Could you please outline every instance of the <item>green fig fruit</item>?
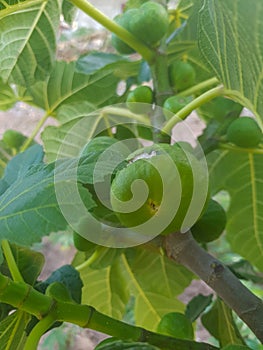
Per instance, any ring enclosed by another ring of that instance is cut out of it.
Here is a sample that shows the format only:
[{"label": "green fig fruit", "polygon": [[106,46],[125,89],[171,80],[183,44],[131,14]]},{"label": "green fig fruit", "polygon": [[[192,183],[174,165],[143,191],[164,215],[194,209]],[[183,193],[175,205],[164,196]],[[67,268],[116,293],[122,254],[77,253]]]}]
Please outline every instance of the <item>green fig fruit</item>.
[{"label": "green fig fruit", "polygon": [[262,139],[262,132],[259,126],[255,120],[249,117],[240,117],[232,122],[228,128],[227,133],[227,140],[232,143],[240,147],[248,148],[252,148],[257,147]]},{"label": "green fig fruit", "polygon": [[[124,226],[146,235],[168,234],[172,232],[188,229],[198,219],[202,212],[207,200],[207,173],[202,164],[190,153],[183,150],[180,146],[176,145],[171,146],[166,144],[161,144],[143,148],[128,157],[128,165],[117,173],[111,185],[111,204],[120,221]],[[195,200],[192,201],[193,195],[195,193]]]},{"label": "green fig fruit", "polygon": [[192,65],[188,62],[182,61],[174,61],[169,67],[169,74],[171,86],[178,92],[189,88],[195,84],[195,80],[196,76],[195,70]]},{"label": "green fig fruit", "polygon": [[195,223],[191,229],[192,234],[195,239],[199,242],[203,243],[207,243],[218,239],[225,229],[227,220],[225,211],[219,203],[212,199],[210,199],[207,206],[206,210],[199,220]]}]

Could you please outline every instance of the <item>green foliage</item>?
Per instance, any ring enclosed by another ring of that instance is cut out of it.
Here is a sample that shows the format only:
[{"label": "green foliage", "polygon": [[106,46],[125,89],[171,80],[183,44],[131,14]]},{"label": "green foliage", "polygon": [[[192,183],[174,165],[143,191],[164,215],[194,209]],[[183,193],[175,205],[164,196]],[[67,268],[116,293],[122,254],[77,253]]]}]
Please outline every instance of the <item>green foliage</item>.
[{"label": "green foliage", "polygon": [[[227,0],[223,2],[218,2],[207,0],[206,6],[202,7],[199,18],[200,31],[200,35],[198,39],[200,49],[207,63],[222,83],[230,90],[234,92],[235,98],[243,105],[245,105],[254,112],[261,124],[262,123],[263,107],[261,102],[262,98],[263,88],[261,81],[262,64],[257,65],[254,60],[250,60],[249,52],[255,52],[255,43],[259,43],[257,38],[261,37],[263,29],[262,26],[257,26],[257,18],[262,18],[263,8],[263,2],[255,0],[250,2],[235,0]],[[260,44],[256,55],[261,63],[262,52],[262,48]],[[246,33],[245,40],[242,40],[244,37],[242,33]],[[230,31],[229,23],[232,23]]]},{"label": "green foliage", "polygon": [[3,350],[10,349],[23,350],[26,338],[25,329],[30,319],[30,315],[27,314],[21,311],[15,311],[4,319],[4,320],[0,322],[0,349]]},{"label": "green foliage", "polygon": [[203,118],[206,120],[212,120],[216,119],[217,121],[221,122],[227,117],[238,117],[241,112],[243,108],[243,106],[236,102],[228,98],[223,97],[219,96],[205,104],[198,109],[198,114]]},{"label": "green foliage", "polygon": [[74,245],[77,250],[87,252],[85,251],[90,251],[94,252],[96,245],[93,243],[89,241],[82,236],[78,233],[74,231],[73,234]]},{"label": "green foliage", "polygon": [[15,131],[17,130],[8,129],[10,130],[6,130],[3,135],[3,141],[7,147],[11,148],[15,148],[17,150],[20,148],[25,141],[26,139],[26,135],[25,137],[22,133]]},{"label": "green foliage", "polygon": [[211,303],[213,298],[213,295],[211,294],[207,296],[205,296],[201,294],[200,294],[196,296],[187,304],[187,305],[185,313],[186,317],[192,322],[194,322],[205,310]]},{"label": "green foliage", "polygon": [[234,321],[232,312],[230,308],[224,304],[224,302],[219,299],[217,299],[214,304],[212,308],[205,314],[201,317],[202,323],[205,327],[215,338],[219,340],[221,346],[223,347],[229,344],[239,344],[243,346],[244,342],[240,334]]},{"label": "green foliage", "polygon": [[98,345],[94,350],[109,350],[113,349],[124,350],[158,350],[160,349],[156,347],[146,343],[121,341],[113,338],[111,338],[105,340]]},{"label": "green foliage", "polygon": [[3,82],[1,78],[0,81],[0,110],[4,111],[9,109],[14,105],[17,100],[17,98],[15,94],[13,89],[11,88],[9,84]]},{"label": "green foliage", "polygon": [[[226,237],[232,251],[240,255],[237,262],[230,262],[229,267],[239,279],[261,283],[263,263],[262,184],[262,70],[263,4],[257,0],[246,1],[182,0],[176,5],[165,0],[128,0],[115,22],[132,34],[128,35],[87,1],[29,0],[0,0],[0,110],[7,111],[19,100],[44,110],[43,117],[29,139],[15,130],[6,130],[0,143],[0,237],[10,242],[10,252],[1,256],[0,279],[0,349],[33,350],[43,333],[65,320],[102,331],[116,337],[101,343],[96,349],[189,350],[214,349],[212,345],[186,340],[194,338],[192,323],[201,316],[203,324],[224,349],[246,349],[244,342],[247,332],[238,332],[231,308],[232,295],[226,304],[219,298],[212,305],[212,296],[195,296],[186,307],[178,298],[194,277],[188,269],[198,269],[185,245],[184,237],[191,239],[191,235],[158,236],[191,229],[197,241],[205,243],[217,238],[226,227]],[[77,55],[68,62],[57,59],[59,36],[59,20],[62,16],[70,26],[78,6],[113,33],[112,43],[118,53],[98,51]],[[73,230],[74,244],[78,251],[72,263],[54,271],[46,281],[37,281],[44,263],[42,254],[30,251],[29,247],[51,233]],[[170,137],[176,124],[175,136],[184,139],[179,127],[188,128],[188,120],[179,122],[174,115],[181,112],[182,119],[186,118],[194,108],[203,119],[205,127],[198,139],[208,160],[212,197],[224,189],[231,199],[227,214],[216,201],[210,201],[204,214],[200,217],[210,197],[206,180],[206,164],[202,159],[201,148],[195,146],[197,140],[191,137],[192,147],[184,141],[173,146]],[[109,244],[109,235],[123,229],[128,236],[116,238],[117,246],[103,246],[85,239],[80,229],[84,228],[88,239],[97,237],[103,245]],[[135,232],[143,233],[146,238],[143,245],[125,248],[121,244],[133,238]],[[48,348],[69,346],[70,340],[57,331],[58,343],[51,338],[45,343]],[[32,140],[48,118],[55,118],[56,125],[45,127],[41,136],[44,149]],[[259,125],[251,118],[239,118],[243,106],[253,111]],[[240,309],[249,301],[234,290],[234,298],[242,299]],[[259,306],[252,321],[262,322]],[[133,226],[153,220],[147,229]],[[169,241],[178,236],[179,245],[171,246]],[[170,257],[181,260],[187,268],[176,264]],[[214,245],[209,243],[205,248],[213,254]],[[70,221],[65,213],[65,207],[73,215]],[[218,250],[223,249],[221,240],[216,241]],[[242,318],[246,319],[247,311],[241,310]],[[208,282],[221,276],[206,277]],[[143,109],[140,104],[148,104],[149,109]],[[127,318],[127,304],[132,317]],[[129,319],[136,327],[122,321]],[[143,146],[150,141],[154,146]],[[144,85],[150,81],[152,88]],[[164,111],[156,105],[163,105]]]},{"label": "green foliage", "polygon": [[180,339],[190,339],[190,340],[194,338],[194,332],[191,321],[183,314],[174,312],[173,313],[169,313],[164,315],[158,325],[157,330],[159,333],[168,335]]},{"label": "green foliage", "polygon": [[261,180],[262,168],[262,155],[248,152],[241,153],[237,153],[233,151],[223,150],[225,151],[214,151],[209,155],[208,159],[210,170],[210,181],[213,194],[221,190],[227,191],[231,198],[230,207],[227,213],[226,237],[230,244],[233,251],[244,257],[261,270],[263,269],[262,258],[262,244],[261,233],[263,229],[262,223],[260,217],[256,214],[262,212],[262,203],[261,199],[262,191],[262,184]]},{"label": "green foliage", "polygon": [[[35,2],[31,7],[31,11],[26,11],[17,3],[11,4],[10,14],[3,12],[3,16],[1,13],[1,34],[6,38],[1,46],[0,55],[0,75],[4,82],[12,82],[24,86],[30,86],[40,80],[44,80],[50,71],[54,63],[56,46],[56,34],[59,24],[59,0],[47,1],[44,5],[40,2]],[[20,25],[23,22],[23,29],[22,31]]]}]

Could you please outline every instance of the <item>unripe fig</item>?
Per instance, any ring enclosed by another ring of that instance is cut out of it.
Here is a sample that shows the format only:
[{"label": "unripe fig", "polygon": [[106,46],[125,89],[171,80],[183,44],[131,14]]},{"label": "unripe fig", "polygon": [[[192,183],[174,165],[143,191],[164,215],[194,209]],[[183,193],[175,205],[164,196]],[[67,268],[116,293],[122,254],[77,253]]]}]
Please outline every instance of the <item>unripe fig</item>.
[{"label": "unripe fig", "polygon": [[194,85],[196,76],[195,70],[191,64],[187,62],[181,61],[175,61],[170,65],[169,69],[169,73],[170,81],[172,86],[177,92],[180,91],[185,90],[190,87]]},{"label": "unripe fig", "polygon": [[158,3],[152,1],[148,1],[135,10],[130,18],[129,28],[132,34],[133,34],[148,45],[154,45],[160,41],[166,33],[168,29],[169,23],[169,19],[168,14],[164,6]]},{"label": "unripe fig", "polygon": [[[167,234],[178,231],[188,229],[199,217],[206,203],[207,195],[206,171],[201,164],[192,154],[185,151],[179,146],[175,145],[172,146],[165,144],[146,147],[134,153],[128,160],[128,165],[117,173],[112,183],[111,190],[111,204],[121,223],[125,226],[146,235],[157,234]],[[194,190],[195,192],[195,201],[191,202]]]},{"label": "unripe fig", "polygon": [[[135,50],[128,45],[123,41],[115,34],[112,34],[112,44],[115,49],[120,53],[125,55],[127,54],[131,54],[135,52]],[[119,15],[114,18],[114,21],[121,26],[129,31],[131,30],[129,28],[130,20],[134,10],[129,10],[123,14]]]},{"label": "unripe fig", "polygon": [[[132,112],[141,114],[149,112],[151,110],[151,106],[153,102],[153,93],[152,89],[148,86],[138,86],[133,90],[129,92],[126,102],[127,106]],[[148,106],[146,105],[142,105],[144,104],[148,104]]]},{"label": "unripe fig", "polygon": [[227,140],[237,145],[238,146],[246,148],[252,148],[257,147],[260,142],[262,139],[262,132],[259,126],[255,120],[249,117],[240,117],[232,122],[229,127],[227,131]]},{"label": "unripe fig", "polygon": [[210,199],[207,206],[206,210],[199,220],[195,223],[191,229],[192,234],[197,241],[203,243],[207,243],[215,240],[219,238],[219,237],[223,232],[225,228],[227,220],[225,211],[219,203],[212,199]]}]

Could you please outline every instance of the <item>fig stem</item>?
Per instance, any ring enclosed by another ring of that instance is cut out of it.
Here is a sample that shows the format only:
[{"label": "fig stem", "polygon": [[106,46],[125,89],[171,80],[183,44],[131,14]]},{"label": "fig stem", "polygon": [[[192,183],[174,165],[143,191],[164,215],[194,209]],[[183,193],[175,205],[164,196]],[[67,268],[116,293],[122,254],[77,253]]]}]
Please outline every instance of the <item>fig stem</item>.
[{"label": "fig stem", "polygon": [[217,85],[219,82],[217,78],[215,77],[212,78],[204,81],[203,81],[190,88],[178,93],[177,96],[183,97],[184,96],[194,95],[195,94],[213,85]]},{"label": "fig stem", "polygon": [[162,129],[162,132],[167,134],[171,132],[172,128],[179,122],[180,122],[186,118],[192,111],[211,100],[218,96],[225,95],[225,91],[224,87],[221,85],[207,91],[192,101],[184,107],[170,119],[165,123]]},{"label": "fig stem", "polygon": [[146,61],[150,62],[154,61],[155,57],[155,51],[151,49],[141,41],[138,39],[128,31],[103,14],[103,13],[93,6],[92,4],[85,0],[70,0],[73,4],[84,12],[111,32],[115,34],[127,44],[139,53]]},{"label": "fig stem", "polygon": [[263,302],[241,283],[239,279],[222,263],[200,247],[194,239],[190,231],[183,234],[178,232],[165,237],[164,241],[164,245],[168,258],[184,266],[197,275],[221,297],[226,304],[237,313],[237,314],[248,326],[251,329],[261,342],[263,341],[263,330],[262,326],[263,312]]},{"label": "fig stem", "polygon": [[219,142],[219,148],[225,150],[227,150],[239,153],[244,153],[249,154],[247,153],[256,154],[263,154],[263,148],[248,148],[240,147],[226,143],[221,142],[220,144]]},{"label": "fig stem", "polygon": [[8,267],[12,277],[14,281],[20,282],[24,282],[24,280],[19,270],[16,262],[13,255],[9,242],[5,239],[1,243],[3,251]]},{"label": "fig stem", "polygon": [[26,283],[15,282],[6,276],[0,274],[0,301],[4,302],[19,308],[20,312],[27,312],[35,315],[41,320],[36,327],[32,330],[33,336],[28,341],[26,349],[34,350],[38,341],[40,336],[50,327],[55,320],[73,323],[85,328],[93,329],[110,335],[120,339],[136,342],[146,342],[166,350],[216,350],[218,348],[209,344],[175,338],[155,333],[136,326],[131,325],[115,319],[101,313],[91,306],[56,300],[39,292]]},{"label": "fig stem", "polygon": [[21,152],[25,151],[29,146],[39,132],[42,127],[46,121],[50,116],[50,113],[48,112],[46,112],[42,118],[39,121],[35,128],[31,134],[29,138],[28,137],[22,146],[21,145],[20,152]]}]

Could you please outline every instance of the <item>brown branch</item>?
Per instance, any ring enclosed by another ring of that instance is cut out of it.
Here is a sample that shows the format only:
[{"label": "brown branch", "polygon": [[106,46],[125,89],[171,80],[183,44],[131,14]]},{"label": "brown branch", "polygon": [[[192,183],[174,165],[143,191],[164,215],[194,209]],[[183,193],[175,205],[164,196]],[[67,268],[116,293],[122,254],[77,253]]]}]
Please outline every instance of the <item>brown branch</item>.
[{"label": "brown branch", "polygon": [[183,234],[178,232],[165,237],[164,246],[168,257],[186,267],[198,276],[218,294],[230,308],[234,310],[237,314],[248,326],[251,329],[261,342],[263,342],[263,305],[262,301],[246,288],[234,274],[223,264],[200,247],[189,232]]}]

